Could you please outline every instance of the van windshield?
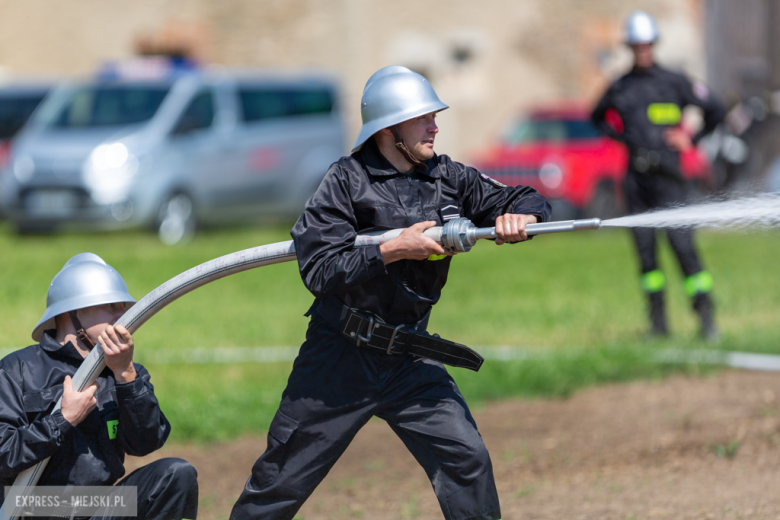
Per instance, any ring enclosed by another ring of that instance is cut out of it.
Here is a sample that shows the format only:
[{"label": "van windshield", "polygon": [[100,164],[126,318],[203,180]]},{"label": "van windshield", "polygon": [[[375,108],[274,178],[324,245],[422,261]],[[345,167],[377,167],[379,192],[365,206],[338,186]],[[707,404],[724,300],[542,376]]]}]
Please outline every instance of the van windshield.
[{"label": "van windshield", "polygon": [[165,85],[110,85],[90,85],[74,90],[51,121],[50,126],[56,128],[82,128],[129,125],[143,122],[152,118],[171,88]]}]

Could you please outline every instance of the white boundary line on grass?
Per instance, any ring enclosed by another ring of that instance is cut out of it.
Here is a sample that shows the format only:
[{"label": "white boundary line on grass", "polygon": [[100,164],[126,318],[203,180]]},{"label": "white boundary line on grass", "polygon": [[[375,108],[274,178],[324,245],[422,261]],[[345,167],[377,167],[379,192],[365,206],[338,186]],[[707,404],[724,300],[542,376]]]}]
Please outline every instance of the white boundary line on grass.
[{"label": "white boundary line on grass", "polygon": [[685,363],[718,364],[736,368],[765,371],[780,371],[780,356],[776,355],[722,351],[700,350],[689,351],[673,349],[665,349],[658,352],[658,361],[668,363]]},{"label": "white boundary line on grass", "polygon": [[[740,352],[711,350],[655,349],[655,359],[660,363],[681,363],[722,365],[734,368],[764,371],[780,371],[780,355],[761,354]],[[542,359],[546,356],[538,351],[530,351],[521,347],[503,346],[491,346],[476,349],[488,360],[513,360]],[[576,357],[577,352],[573,352],[571,356]]]},{"label": "white boundary line on grass", "polygon": [[[188,349],[161,349],[144,352],[139,358],[143,363],[154,364],[211,364],[273,363],[294,361],[300,347],[286,346],[271,346],[267,347],[200,347]],[[656,349],[656,360],[661,363],[684,363],[722,365],[735,368],[764,371],[780,371],[780,355],[759,354],[751,353],[708,350]],[[532,349],[506,345],[502,346],[485,346],[476,348],[487,360],[500,361],[517,361],[543,359],[547,356],[538,349]],[[17,349],[0,349],[0,358],[13,352]],[[572,357],[578,356],[576,351],[571,353]]]}]

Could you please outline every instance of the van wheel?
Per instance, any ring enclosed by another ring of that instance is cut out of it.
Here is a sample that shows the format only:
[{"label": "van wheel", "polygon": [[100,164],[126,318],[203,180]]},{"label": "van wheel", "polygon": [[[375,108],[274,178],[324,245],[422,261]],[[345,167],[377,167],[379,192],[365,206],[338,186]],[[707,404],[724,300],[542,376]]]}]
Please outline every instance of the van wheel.
[{"label": "van wheel", "polygon": [[615,193],[615,189],[613,184],[608,182],[602,182],[597,187],[591,201],[585,209],[585,217],[590,218],[597,217],[604,220],[621,216],[621,209]]},{"label": "van wheel", "polygon": [[167,245],[173,245],[182,242],[188,241],[194,234],[196,226],[194,207],[192,200],[189,196],[183,193],[176,193],[167,199],[160,207],[157,222],[157,230],[160,240]]}]

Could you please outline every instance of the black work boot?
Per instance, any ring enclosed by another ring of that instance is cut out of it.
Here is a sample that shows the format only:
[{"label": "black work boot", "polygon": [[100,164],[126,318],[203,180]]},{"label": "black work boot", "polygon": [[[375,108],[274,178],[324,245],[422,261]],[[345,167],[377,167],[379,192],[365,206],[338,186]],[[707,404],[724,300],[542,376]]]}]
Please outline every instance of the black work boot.
[{"label": "black work boot", "polygon": [[666,319],[664,300],[664,294],[661,290],[657,292],[648,293],[651,327],[649,331],[649,337],[665,337],[669,335],[669,332]]},{"label": "black work boot", "polygon": [[704,339],[710,342],[717,342],[719,339],[719,333],[714,323],[713,308],[713,303],[709,293],[697,293],[693,299],[693,307],[699,316],[701,323],[701,334]]}]

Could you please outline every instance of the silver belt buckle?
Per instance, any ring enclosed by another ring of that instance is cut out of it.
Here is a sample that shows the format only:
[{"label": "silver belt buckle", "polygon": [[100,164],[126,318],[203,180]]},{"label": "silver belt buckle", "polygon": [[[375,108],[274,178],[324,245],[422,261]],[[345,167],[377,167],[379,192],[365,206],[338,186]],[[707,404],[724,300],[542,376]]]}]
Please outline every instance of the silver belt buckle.
[{"label": "silver belt buckle", "polygon": [[386,351],[387,355],[391,355],[392,353],[392,347],[395,341],[396,336],[399,330],[405,327],[404,323],[395,327],[389,341],[390,341]]},{"label": "silver belt buckle", "polygon": [[366,343],[370,342],[372,335],[374,324],[374,316],[369,317],[369,323],[367,329],[367,337],[363,337],[358,331],[357,335],[357,339],[356,346],[359,347],[362,340],[366,342]]}]

